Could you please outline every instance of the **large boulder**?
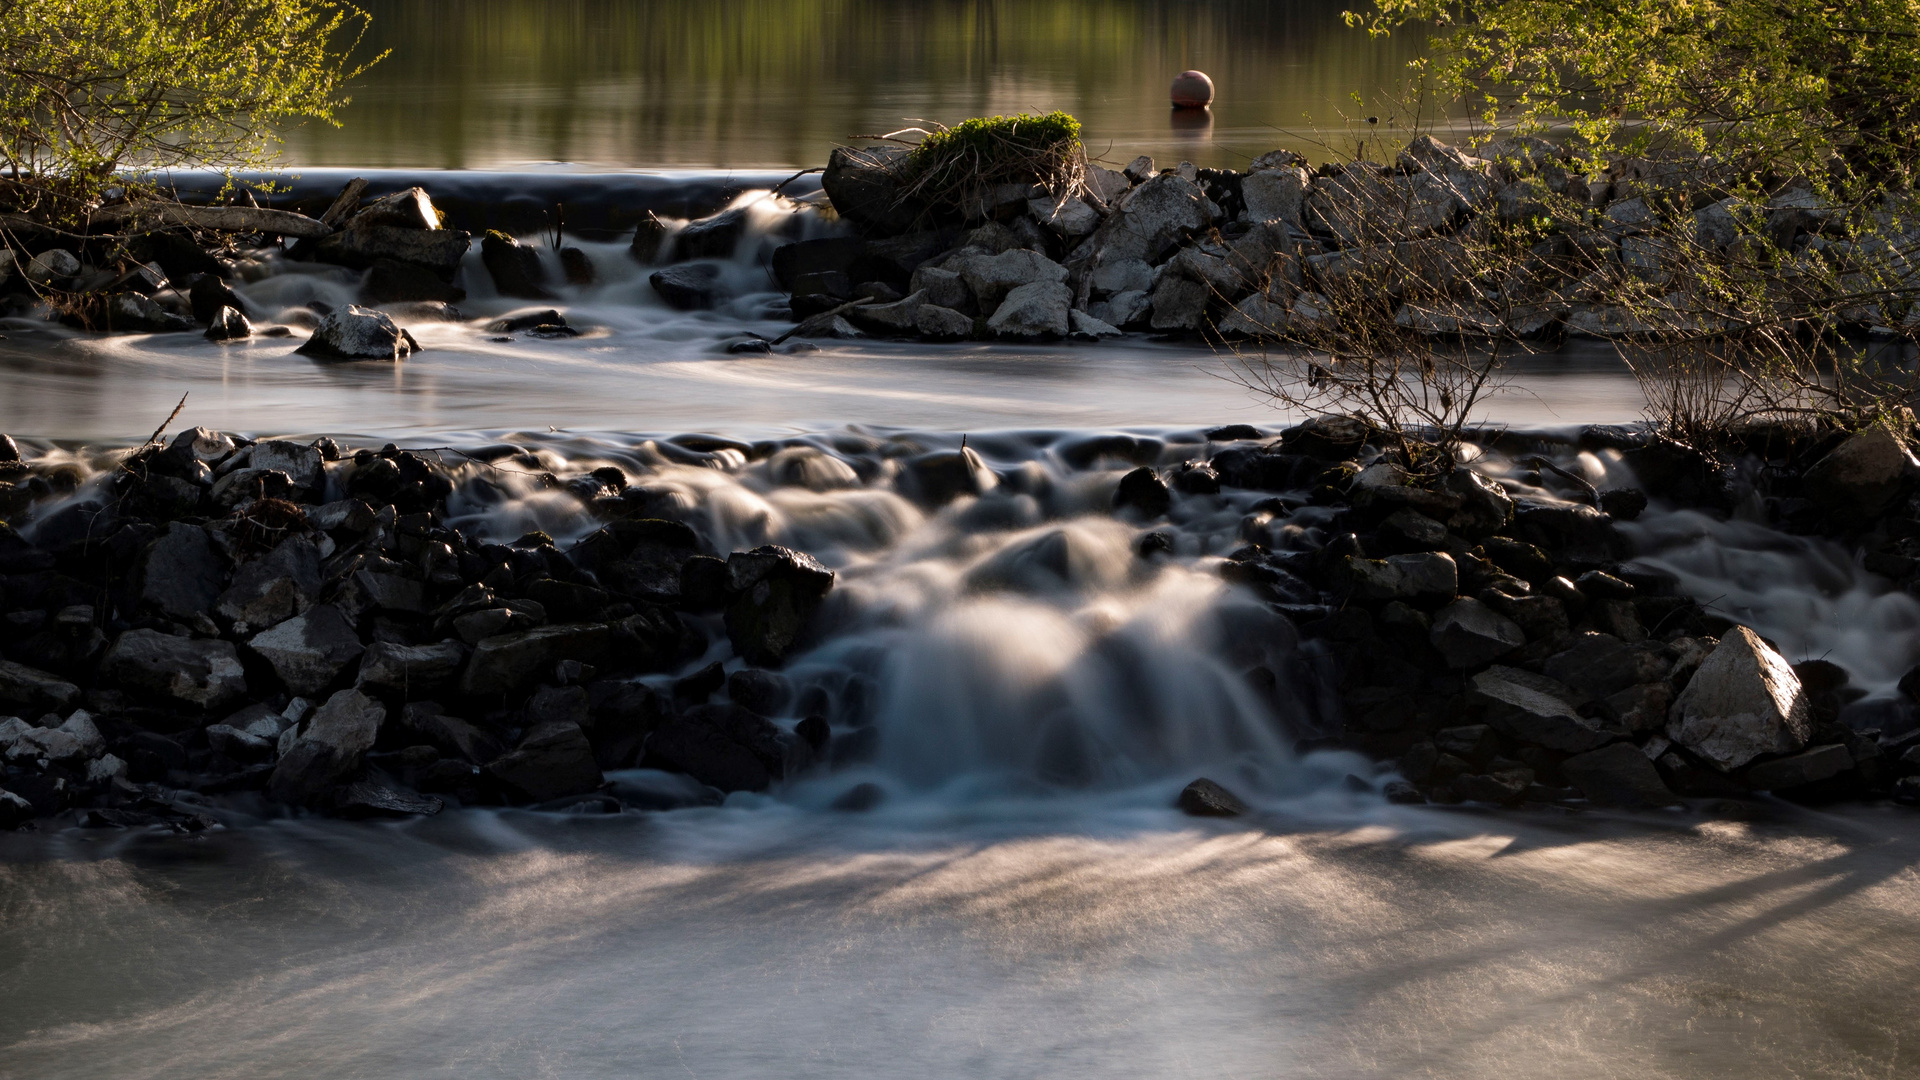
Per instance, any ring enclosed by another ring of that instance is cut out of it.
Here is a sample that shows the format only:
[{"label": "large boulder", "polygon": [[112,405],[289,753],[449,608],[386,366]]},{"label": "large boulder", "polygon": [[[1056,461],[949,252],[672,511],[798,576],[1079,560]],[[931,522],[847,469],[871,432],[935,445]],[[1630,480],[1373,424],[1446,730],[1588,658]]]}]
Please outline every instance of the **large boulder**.
[{"label": "large boulder", "polygon": [[365,651],[351,622],[332,604],[320,605],[257,634],[248,643],[249,649],[268,663],[291,692],[302,695],[317,694],[336,680],[345,669]]},{"label": "large boulder", "polygon": [[1214,295],[1213,290],[1207,285],[1183,276],[1167,274],[1161,276],[1151,295],[1152,313],[1151,328],[1162,331],[1197,330],[1203,325],[1207,308]]},{"label": "large boulder", "polygon": [[1311,176],[1306,170],[1295,165],[1254,170],[1242,182],[1242,193],[1248,219],[1257,222],[1274,222],[1301,227],[1304,204],[1311,185]]},{"label": "large boulder", "polygon": [[296,350],[299,354],[330,360],[374,359],[396,361],[405,359],[419,348],[410,333],[397,327],[386,313],[349,304],[324,316],[309,339]]},{"label": "large boulder", "polygon": [[909,150],[898,147],[840,147],[833,151],[822,177],[822,186],[839,215],[871,234],[891,236],[912,229],[925,212],[924,205],[904,198],[894,172]]},{"label": "large boulder", "polygon": [[1805,472],[1801,487],[1816,504],[1851,521],[1865,521],[1878,516],[1900,491],[1903,484],[1920,471],[1920,466],[1903,440],[1886,426],[1877,424],[1847,438]]},{"label": "large boulder", "polygon": [[482,240],[482,260],[500,295],[514,298],[540,300],[553,299],[553,295],[546,287],[547,277],[537,248],[521,244],[515,239],[499,232],[489,232]]},{"label": "large boulder", "polygon": [[1194,233],[1209,226],[1219,211],[1197,183],[1173,173],[1149,179],[1121,197],[1110,215],[1089,241],[1097,263],[1105,263],[1120,259],[1137,259],[1152,263],[1162,262]]},{"label": "large boulder", "polygon": [[1016,288],[1035,283],[1063,284],[1069,275],[1065,267],[1038,253],[1024,248],[1015,248],[996,254],[966,253],[949,260],[944,268],[959,275],[969,288],[983,311],[991,311]]},{"label": "large boulder", "polygon": [[164,697],[182,705],[211,710],[230,704],[246,693],[246,677],[233,645],[225,641],[177,637],[154,630],[142,629],[125,632],[112,645],[100,662],[99,675],[107,683]]},{"label": "large boulder", "polygon": [[675,603],[682,597],[682,570],[689,560],[702,553],[702,544],[693,530],[681,522],[653,519],[616,521],[582,539],[567,553],[577,566],[592,572],[603,587],[619,595],[661,603]]},{"label": "large boulder", "polygon": [[422,187],[414,186],[363,203],[348,220],[349,226],[372,227],[378,226],[417,230],[432,230],[441,228],[441,219],[428,193]]},{"label": "large boulder", "polygon": [[750,220],[748,211],[743,208],[722,211],[716,214],[689,222],[674,239],[675,257],[681,260],[706,258],[725,259],[732,258],[740,242],[746,236]]},{"label": "large boulder", "polygon": [[312,716],[275,767],[269,779],[268,793],[278,801],[299,805],[315,804],[333,787],[351,776],[358,768],[366,752],[374,747],[386,715],[383,705],[355,689],[336,692]]},{"label": "large boulder", "polygon": [[1066,337],[1071,328],[1070,311],[1072,292],[1064,283],[1037,281],[1013,289],[1007,293],[992,317],[988,319],[988,327],[1001,337],[1026,340]]},{"label": "large boulder", "polygon": [[471,240],[470,234],[456,230],[407,228],[354,221],[346,227],[317,241],[313,249],[316,260],[359,269],[369,269],[382,258],[430,268],[444,280],[450,280],[467,253]]},{"label": "large boulder", "polygon": [[605,782],[589,741],[577,722],[557,721],[536,725],[525,735],[515,749],[490,763],[486,768],[491,775],[535,801],[541,801],[591,792]]},{"label": "large boulder", "polygon": [[273,626],[307,610],[315,603],[323,583],[319,550],[306,537],[293,537],[284,541],[266,556],[245,563],[234,573],[231,584],[217,599],[213,610],[233,625],[236,633],[244,635],[258,628]]},{"label": "large boulder", "polygon": [[1789,663],[1744,625],[1731,628],[1697,669],[1672,708],[1666,735],[1722,771],[1737,769],[1761,755],[1793,753],[1805,746],[1811,733],[1807,696]]},{"label": "large boulder", "polygon": [[725,627],[736,652],[750,663],[762,666],[778,666],[799,642],[807,624],[834,582],[834,574],[807,554],[772,544],[746,552],[734,552],[728,559],[728,586],[732,599],[725,612]]}]

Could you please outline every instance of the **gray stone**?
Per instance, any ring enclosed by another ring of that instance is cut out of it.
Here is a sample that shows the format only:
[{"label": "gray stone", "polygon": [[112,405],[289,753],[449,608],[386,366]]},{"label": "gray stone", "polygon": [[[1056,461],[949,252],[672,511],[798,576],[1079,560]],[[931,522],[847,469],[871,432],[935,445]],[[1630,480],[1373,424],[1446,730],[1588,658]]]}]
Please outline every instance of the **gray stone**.
[{"label": "gray stone", "polygon": [[301,733],[302,740],[318,742],[356,760],[374,747],[386,715],[385,708],[376,700],[355,689],[343,689],[330,696],[307,721]]},{"label": "gray stone", "polygon": [[865,305],[851,309],[848,313],[849,320],[858,326],[869,331],[886,335],[901,335],[917,333],[916,318],[918,311],[930,302],[925,292],[915,292],[893,303]]},{"label": "gray stone", "polygon": [[90,713],[84,710],[76,710],[56,729],[76,739],[84,756],[92,757],[101,754],[106,748],[106,742],[92,718]]},{"label": "gray stone", "polygon": [[1670,671],[1669,664],[1656,647],[1631,645],[1609,634],[1588,632],[1577,636],[1572,646],[1549,658],[1543,668],[1547,675],[1568,685],[1586,698],[1604,698],[1630,688],[1664,679]]},{"label": "gray stone", "polygon": [[451,684],[460,673],[468,651],[457,641],[446,641],[435,644],[416,646],[377,642],[368,647],[362,656],[356,685],[385,690],[411,697],[431,694]]},{"label": "gray stone", "polygon": [[67,762],[81,759],[86,756],[80,741],[70,734],[55,728],[31,728],[12,740],[5,749],[8,759],[14,761],[28,761],[42,759],[52,762]]},{"label": "gray stone", "polygon": [[1673,698],[1671,687],[1665,682],[1657,682],[1628,688],[1606,697],[1603,701],[1627,731],[1637,734],[1658,731],[1665,727]]},{"label": "gray stone", "polygon": [[336,680],[345,669],[365,651],[353,626],[337,607],[324,603],[253,636],[247,644],[250,649],[268,663],[291,692],[303,695],[317,694]]},{"label": "gray stone", "polygon": [[1130,290],[1115,294],[1107,300],[1095,302],[1088,307],[1089,314],[1110,325],[1125,327],[1138,324],[1150,317],[1152,310],[1152,297],[1150,292],[1145,290]]},{"label": "gray stone", "polygon": [[1065,336],[1070,330],[1069,312],[1073,294],[1065,284],[1049,281],[1037,281],[1011,289],[988,321],[988,327],[1001,337],[1020,339],[1056,338]]},{"label": "gray stone", "polygon": [[1462,598],[1442,609],[1434,618],[1430,641],[1452,668],[1470,668],[1485,664],[1518,648],[1525,643],[1525,634],[1518,625],[1474,598]]},{"label": "gray stone", "polygon": [[304,731],[287,746],[269,779],[268,794],[281,802],[310,805],[358,769],[365,752],[373,747],[386,714],[383,706],[355,690],[343,690],[333,695],[309,720]]},{"label": "gray stone", "polygon": [[27,264],[23,275],[32,283],[42,286],[56,285],[70,280],[81,272],[81,262],[72,252],[62,249],[53,249],[34,256]]},{"label": "gray stone", "polygon": [[1447,520],[1448,528],[1470,539],[1478,539],[1495,532],[1512,519],[1514,502],[1497,483],[1464,466],[1457,466],[1445,481],[1447,490],[1462,497],[1461,507]]},{"label": "gray stone", "polygon": [[841,216],[878,234],[892,236],[913,228],[925,207],[902,198],[895,172],[909,151],[907,147],[838,147],[831,154],[822,178],[822,186],[836,210]]},{"label": "gray stone", "polygon": [[1567,781],[1584,792],[1590,801],[1601,804],[1632,807],[1672,805],[1678,801],[1667,788],[1654,764],[1641,750],[1630,743],[1620,742],[1566,758],[1560,765],[1560,771]]},{"label": "gray stone", "polygon": [[92,784],[107,784],[117,778],[124,778],[128,771],[128,763],[115,755],[108,753],[101,756],[88,763],[86,774],[87,781]]},{"label": "gray stone", "polygon": [[1102,206],[1109,206],[1132,187],[1132,182],[1124,173],[1106,169],[1098,165],[1090,164],[1086,167],[1085,180],[1088,191]]},{"label": "gray stone", "polygon": [[973,292],[959,273],[946,269],[923,265],[915,270],[910,281],[910,292],[924,295],[926,303],[962,312],[970,310],[975,306]]},{"label": "gray stone", "polygon": [[1028,203],[1029,212],[1036,222],[1057,235],[1070,239],[1089,235],[1098,227],[1102,215],[1080,198],[1057,200],[1049,197],[1032,199]]},{"label": "gray stone", "polygon": [[415,702],[405,706],[402,716],[403,725],[437,747],[475,765],[483,765],[500,756],[505,749],[489,735],[467,721],[444,714],[435,702]]},{"label": "gray stone", "polygon": [[1273,339],[1284,335],[1290,323],[1291,312],[1288,306],[1273,301],[1263,294],[1255,293],[1240,299],[1220,322],[1217,329],[1225,335],[1261,339]]},{"label": "gray stone", "polygon": [[1785,660],[1748,628],[1736,625],[1722,637],[1719,645],[1699,667],[1672,708],[1666,736],[1723,771],[1736,769],[1763,754],[1785,754],[1801,750],[1811,734],[1807,700],[1799,680]]},{"label": "gray stone", "polygon": [[1744,774],[1745,781],[1756,790],[1777,791],[1799,787],[1836,776],[1855,767],[1856,763],[1846,746],[1836,744],[1811,747],[1797,754],[1754,764]]},{"label": "gray stone", "polygon": [[1300,226],[1303,220],[1302,213],[1311,183],[1310,173],[1296,165],[1254,170],[1242,182],[1242,192],[1248,220],[1256,222],[1276,222]]},{"label": "gray stone", "polygon": [[1167,274],[1162,276],[1152,293],[1152,310],[1151,327],[1156,330],[1198,330],[1203,323],[1207,307],[1214,294],[1209,286],[1185,277]]},{"label": "gray stone", "polygon": [[176,522],[168,527],[168,532],[154,543],[147,555],[140,596],[142,603],[178,621],[191,622],[198,616],[205,616],[213,609],[225,583],[225,560],[204,528]]},{"label": "gray stone", "polygon": [[1801,486],[1817,504],[1860,521],[1878,516],[1920,468],[1906,443],[1885,425],[1877,424],[1851,436],[1807,470]]},{"label": "gray stone", "polygon": [[486,768],[490,774],[537,802],[596,790],[605,781],[595,761],[591,745],[578,724],[566,722],[540,724],[530,730],[514,750],[490,763]]},{"label": "gray stone", "polygon": [[266,556],[241,565],[233,576],[232,583],[218,598],[213,610],[233,625],[236,633],[244,636],[258,628],[273,626],[307,610],[314,604],[322,586],[320,554],[313,543],[303,537],[293,537],[284,541]]},{"label": "gray stone", "polygon": [[99,675],[109,683],[170,698],[176,702],[208,710],[228,705],[246,693],[246,678],[233,645],[227,641],[178,638],[155,630],[144,629],[125,632],[114,642],[100,662]]},{"label": "gray stone", "polygon": [[169,310],[154,299],[136,292],[121,292],[108,297],[106,310],[109,329],[124,331],[178,332],[196,329],[198,325],[188,316]]},{"label": "gray stone", "polygon": [[1581,716],[1570,699],[1576,695],[1567,687],[1552,679],[1523,670],[1496,664],[1472,678],[1473,691],[1485,707],[1489,724],[1518,741],[1568,753],[1577,753],[1595,749],[1617,739],[1620,734],[1604,729],[1597,721]]},{"label": "gray stone", "polygon": [[1135,291],[1146,292],[1152,289],[1158,278],[1156,270],[1144,260],[1136,258],[1121,258],[1101,263],[1091,271],[1090,287],[1093,295],[1105,297],[1118,293]]},{"label": "gray stone", "polygon": [[973,337],[975,326],[974,318],[954,309],[934,304],[924,304],[916,310],[914,328],[922,337],[937,341],[955,341]]},{"label": "gray stone", "polygon": [[1072,309],[1069,313],[1070,336],[1076,340],[1093,341],[1124,336],[1121,331],[1088,313]]},{"label": "gray stone", "polygon": [[71,707],[79,698],[79,688],[52,674],[0,658],[0,704],[16,706],[26,710],[64,710]]},{"label": "gray stone", "polygon": [[317,493],[324,479],[324,464],[318,449],[311,445],[285,440],[268,440],[256,444],[248,450],[247,467],[256,469],[277,470],[287,474],[297,488],[304,493]]},{"label": "gray stone", "polygon": [[1158,262],[1179,246],[1193,233],[1210,225],[1217,210],[1197,184],[1176,174],[1149,178],[1118,200],[1113,212],[1095,233],[1090,241],[1100,263],[1127,258]]},{"label": "gray stone", "polygon": [[231,510],[262,497],[286,497],[294,494],[292,480],[282,471],[271,469],[239,468],[220,477],[213,486],[210,493],[212,500],[223,509]]},{"label": "gray stone", "polygon": [[333,360],[372,359],[394,361],[404,360],[418,349],[411,335],[398,328],[386,313],[349,304],[324,316],[308,341],[296,350],[299,354]]},{"label": "gray stone", "polygon": [[1182,789],[1176,801],[1178,808],[1190,816],[1216,817],[1232,817],[1244,815],[1249,809],[1245,802],[1221,785],[1207,778],[1198,778]]},{"label": "gray stone", "polygon": [[612,641],[612,631],[606,623],[584,623],[548,626],[486,638],[477,643],[462,675],[461,692],[468,697],[488,697],[502,695],[525,687],[553,670],[554,664],[563,659],[572,659],[589,664],[600,664]]},{"label": "gray stone", "polygon": [[401,817],[436,814],[445,806],[444,800],[434,796],[425,796],[365,781],[348,784],[330,801],[330,808],[339,815],[351,818],[384,817]]},{"label": "gray stone", "polygon": [[1039,283],[1062,284],[1069,274],[1065,268],[1042,255],[1028,249],[1012,249],[996,255],[973,254],[960,256],[949,261],[946,268],[958,273],[972,291],[982,310],[992,310],[1012,291],[1022,286]]}]

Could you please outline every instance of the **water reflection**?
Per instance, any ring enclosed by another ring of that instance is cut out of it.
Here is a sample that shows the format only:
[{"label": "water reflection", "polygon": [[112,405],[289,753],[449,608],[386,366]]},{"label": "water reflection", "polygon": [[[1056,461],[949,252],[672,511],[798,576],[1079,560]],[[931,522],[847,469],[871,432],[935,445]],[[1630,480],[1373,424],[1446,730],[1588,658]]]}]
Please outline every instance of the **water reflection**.
[{"label": "water reflection", "polygon": [[[1396,82],[1418,36],[1375,43],[1340,23],[1344,0],[783,0],[364,0],[375,20],[366,47],[394,50],[356,89],[340,130],[306,126],[289,134],[287,156],[302,164],[475,168],[546,160],[627,166],[803,166],[821,163],[830,147],[852,135],[893,130],[908,116],[944,120],[1027,109],[1067,109],[1083,119],[1094,151],[1122,163],[1143,152],[1226,167],[1283,144],[1307,150],[1315,126],[1339,128],[1350,98]],[[1167,89],[1171,76],[1190,66],[1209,72],[1219,89],[1208,132],[1170,128]]]}]

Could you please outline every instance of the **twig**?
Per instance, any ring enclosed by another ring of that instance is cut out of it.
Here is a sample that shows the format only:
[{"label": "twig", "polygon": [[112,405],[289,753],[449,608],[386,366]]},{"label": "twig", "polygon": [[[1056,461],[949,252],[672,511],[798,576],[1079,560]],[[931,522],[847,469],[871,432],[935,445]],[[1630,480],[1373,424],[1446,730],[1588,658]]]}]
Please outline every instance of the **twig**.
[{"label": "twig", "polygon": [[182,397],[174,409],[143,445],[142,449],[156,444],[163,433],[179,415],[183,408],[189,392],[183,392]]},{"label": "twig", "polygon": [[769,196],[778,194],[784,187],[803,176],[813,173],[825,171],[823,167],[815,167],[800,171],[773,186],[768,192]]}]

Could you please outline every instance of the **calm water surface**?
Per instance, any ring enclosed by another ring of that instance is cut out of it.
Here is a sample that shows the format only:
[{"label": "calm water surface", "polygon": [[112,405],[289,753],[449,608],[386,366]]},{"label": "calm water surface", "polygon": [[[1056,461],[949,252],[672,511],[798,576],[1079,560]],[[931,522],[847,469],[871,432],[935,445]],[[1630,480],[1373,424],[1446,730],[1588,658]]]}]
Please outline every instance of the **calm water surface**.
[{"label": "calm water surface", "polygon": [[[916,117],[950,123],[974,115],[1063,108],[1082,119],[1093,152],[1120,164],[1139,154],[1227,167],[1282,144],[1310,151],[1320,132],[1346,143],[1352,120],[1393,109],[1350,99],[1400,85],[1404,64],[1422,44],[1416,34],[1377,43],[1340,22],[1345,0],[469,0],[366,0],[373,21],[364,52],[393,51],[358,84],[340,129],[311,126],[290,133],[286,157],[300,164],[469,168],[556,161],[620,167],[822,165],[830,148],[854,135],[894,131]],[[1219,91],[1211,116],[1176,117],[1166,103],[1171,76],[1192,66],[1209,72]]]}]

